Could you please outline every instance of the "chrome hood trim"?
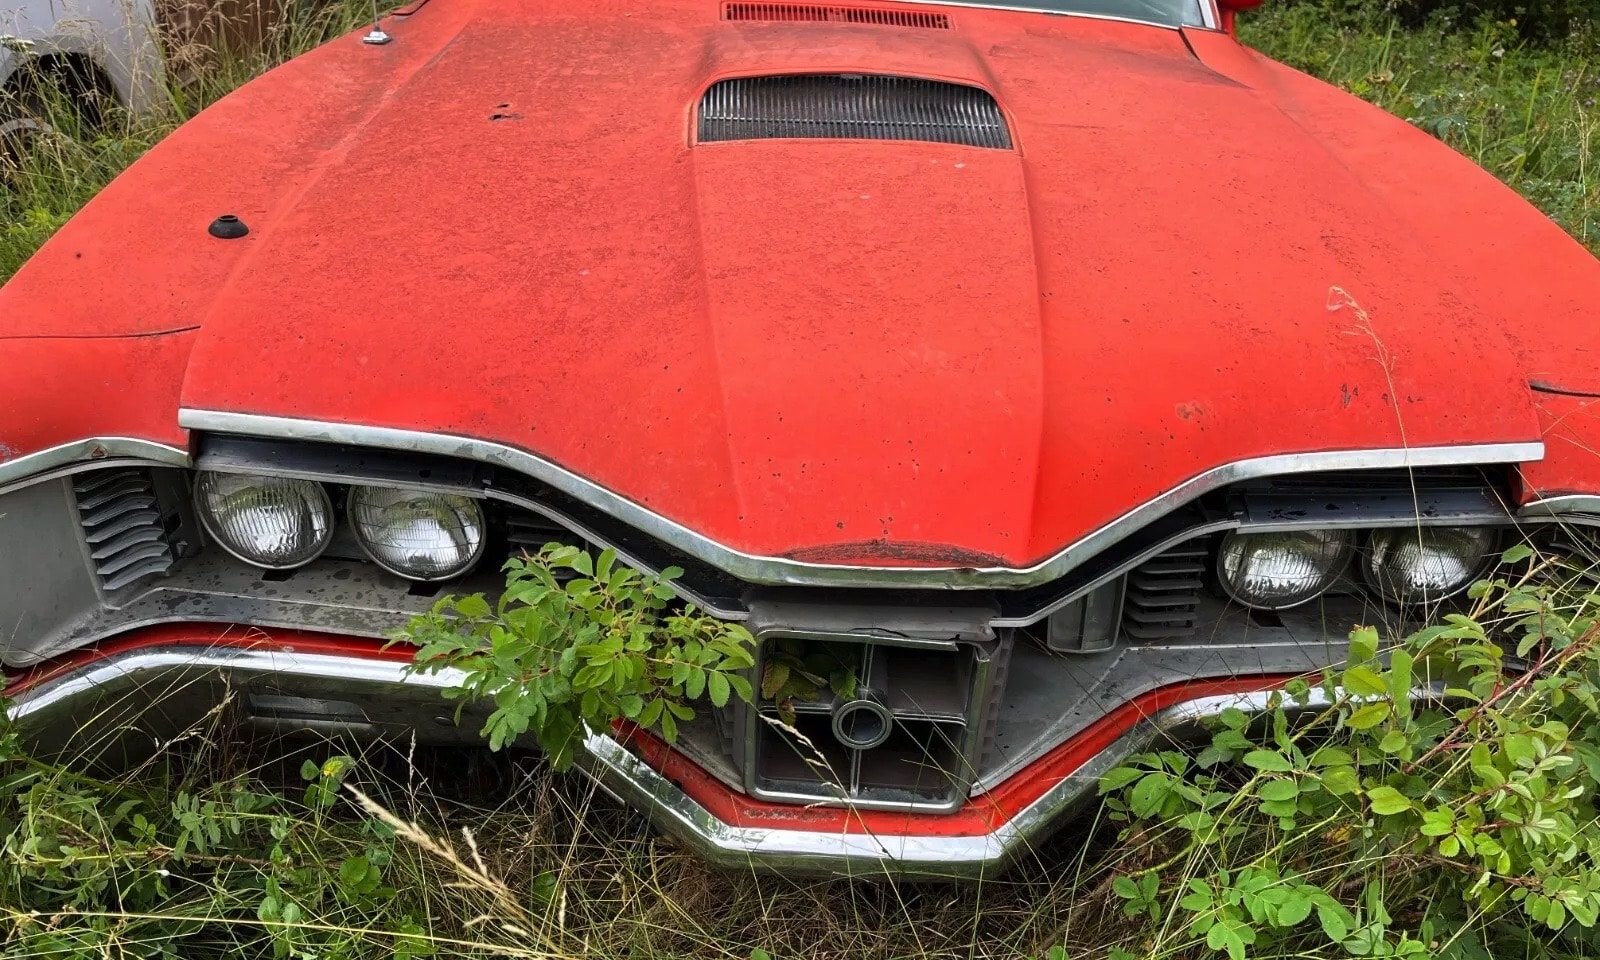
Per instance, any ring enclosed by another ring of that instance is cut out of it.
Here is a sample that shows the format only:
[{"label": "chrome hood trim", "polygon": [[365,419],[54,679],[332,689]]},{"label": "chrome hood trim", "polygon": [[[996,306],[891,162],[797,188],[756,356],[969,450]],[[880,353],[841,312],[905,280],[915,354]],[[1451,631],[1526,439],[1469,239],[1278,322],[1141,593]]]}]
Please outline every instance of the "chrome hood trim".
[{"label": "chrome hood trim", "polygon": [[281,439],[338,443],[461,458],[502,466],[536,479],[676,549],[750,584],[777,586],[981,589],[1032,587],[1054,581],[1149,522],[1205,494],[1229,484],[1262,477],[1334,470],[1480,465],[1536,461],[1544,458],[1543,442],[1477,444],[1456,446],[1334,451],[1276,455],[1231,463],[1202,473],[1156,497],[1038,563],[1027,567],[903,567],[817,563],[782,557],[752,555],[729,547],[535,454],[495,442],[447,434],[221,411],[182,409],[179,414],[180,425],[191,430]]},{"label": "chrome hood trim", "polygon": [[116,459],[123,458],[180,467],[190,466],[188,451],[143,439],[113,436],[109,437],[92,437],[55,446],[9,460],[0,461],[0,492],[80,469],[104,466]]}]

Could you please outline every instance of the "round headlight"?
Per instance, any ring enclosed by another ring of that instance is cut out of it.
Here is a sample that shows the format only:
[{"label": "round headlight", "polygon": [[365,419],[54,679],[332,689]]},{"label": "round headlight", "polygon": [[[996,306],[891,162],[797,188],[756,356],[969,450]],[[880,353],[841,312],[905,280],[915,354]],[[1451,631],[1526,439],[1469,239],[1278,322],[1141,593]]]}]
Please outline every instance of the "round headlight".
[{"label": "round headlight", "polygon": [[1344,532],[1331,530],[1242,534],[1232,532],[1224,539],[1219,553],[1218,570],[1221,585],[1232,598],[1250,607],[1266,610],[1283,610],[1309,601],[1327,590],[1339,577],[1346,563],[1350,539]]},{"label": "round headlight", "polygon": [[1427,527],[1378,530],[1369,535],[1364,571],[1368,583],[1385,599],[1398,604],[1421,604],[1445,599],[1467,589],[1478,577],[1493,554],[1498,535],[1492,527]]},{"label": "round headlight", "polygon": [[348,504],[349,521],[361,546],[377,564],[400,576],[421,581],[446,579],[467,572],[479,559],[485,546],[485,524],[481,507],[476,499],[450,493],[359,486],[351,488]]},{"label": "round headlight", "polygon": [[316,482],[299,479],[204,471],[197,474],[195,486],[196,509],[208,534],[230,554],[252,565],[270,569],[287,569],[304,565],[319,556],[331,542],[334,524],[332,504],[324,488]]}]

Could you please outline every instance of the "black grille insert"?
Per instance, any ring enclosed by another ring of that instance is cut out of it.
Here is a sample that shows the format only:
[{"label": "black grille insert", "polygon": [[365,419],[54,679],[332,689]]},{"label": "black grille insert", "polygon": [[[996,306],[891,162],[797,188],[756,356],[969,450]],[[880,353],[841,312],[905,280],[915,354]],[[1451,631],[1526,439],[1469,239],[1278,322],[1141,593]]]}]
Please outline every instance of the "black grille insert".
[{"label": "black grille insert", "polygon": [[802,138],[925,141],[1010,150],[1013,140],[995,99],[986,91],[973,87],[926,79],[873,75],[800,75],[739,78],[718,82],[707,91],[701,103],[698,135],[701,142]]},{"label": "black grille insert", "polygon": [[1128,574],[1124,610],[1124,632],[1129,638],[1139,641],[1178,640],[1189,638],[1195,630],[1207,558],[1207,550],[1203,541],[1195,540],[1176,546],[1146,561]]},{"label": "black grille insert", "polygon": [[723,19],[731,21],[788,22],[826,22],[934,29],[951,29],[950,19],[945,14],[920,11],[892,10],[862,7],[785,3],[732,2],[724,4]]},{"label": "black grille insert", "polygon": [[82,475],[74,484],[80,519],[96,573],[104,590],[117,590],[147,576],[167,572],[175,562],[175,552],[168,533],[174,524],[170,516],[165,516],[151,471],[143,468],[98,471]]}]

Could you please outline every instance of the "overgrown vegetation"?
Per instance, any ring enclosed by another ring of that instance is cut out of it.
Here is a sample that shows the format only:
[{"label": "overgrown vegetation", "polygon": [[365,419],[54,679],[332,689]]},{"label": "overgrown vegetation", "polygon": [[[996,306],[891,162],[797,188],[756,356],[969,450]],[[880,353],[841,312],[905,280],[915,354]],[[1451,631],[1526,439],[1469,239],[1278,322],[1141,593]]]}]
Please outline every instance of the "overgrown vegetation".
[{"label": "overgrown vegetation", "polygon": [[481,732],[495,751],[529,734],[559,771],[569,767],[584,726],[605,730],[619,718],[660,733],[669,744],[677,740],[677,725],[695,718],[692,702],[703,698],[721,708],[734,696],[751,701],[752,685],[741,673],[754,666],[754,641],[744,626],[707,616],[691,606],[682,612],[667,611],[675,595],[667,582],[682,574],[676,567],[663,571],[663,581],[618,564],[612,549],[595,557],[575,547],[550,543],[534,556],[508,561],[506,589],[492,607],[482,594],[440,599],[428,614],[415,618],[403,639],[416,646],[415,660],[423,671],[450,667],[462,674],[462,683],[446,690],[446,697],[467,702],[484,699],[495,704]]},{"label": "overgrown vegetation", "polygon": [[[423,751],[403,742],[346,755],[338,743],[250,740],[223,709],[158,748],[135,772],[108,779],[28,755],[12,733],[0,731],[0,931],[8,957],[95,958],[659,957],[1268,958],[1309,957],[1568,958],[1600,953],[1600,830],[1596,804],[1600,773],[1600,598],[1590,574],[1516,546],[1497,577],[1474,587],[1475,606],[1394,643],[1367,627],[1352,632],[1348,664],[1289,685],[1261,719],[1226,711],[1206,742],[1139,755],[1104,778],[1105,811],[1030,856],[1006,877],[960,888],[719,874],[647,833],[630,813],[596,800],[582,781],[525,752]],[[588,586],[554,588],[520,562],[513,577],[578,599],[593,596]],[[494,644],[478,627],[492,614],[469,606],[458,635]],[[683,642],[658,633],[641,655]],[[559,652],[533,670],[559,673]]]},{"label": "overgrown vegetation", "polygon": [[[1600,950],[1600,824],[1596,821],[1600,778],[1600,623],[1591,581],[1545,559],[1515,577],[1478,583],[1472,615],[1452,614],[1381,653],[1378,631],[1360,627],[1351,634],[1348,662],[1313,682],[1293,681],[1262,720],[1232,709],[1199,754],[1167,749],[1138,757],[1103,780],[1112,819],[1133,823],[1121,836],[1165,856],[1154,866],[1123,872],[1112,883],[1128,915],[1155,928],[1158,948],[1179,953],[1200,942],[1231,957],[1339,954],[1354,956],[1585,956]],[[1504,559],[1526,565],[1533,552],[1518,545]]]},{"label": "overgrown vegetation", "polygon": [[[999,879],[957,888],[719,874],[643,830],[637,820],[528,751],[427,751],[409,745],[261,739],[234,725],[229,707],[158,748],[133,772],[111,774],[32,755],[0,725],[0,956],[60,958],[678,957],[1132,958],[1137,957],[1580,957],[1598,955],[1600,727],[1592,722],[1600,677],[1600,598],[1583,572],[1517,550],[1501,579],[1475,588],[1475,609],[1405,638],[1355,631],[1349,665],[1291,687],[1260,724],[1231,712],[1198,750],[1166,749],[1138,758],[1105,780],[1106,807]],[[1270,6],[1246,22],[1248,41],[1404,116],[1500,175],[1592,247],[1600,250],[1600,175],[1594,171],[1600,63],[1593,34],[1566,35],[1535,9],[1494,7],[1485,21],[1436,12],[1414,31],[1374,4],[1328,2]],[[577,721],[628,715],[661,729],[697,699],[736,696],[749,639],[669,609],[662,585],[575,554],[547,554],[512,569],[513,598],[497,607],[456,600],[417,625],[425,659],[466,668],[465,695],[489,697],[497,710],[487,733],[503,746],[527,729],[562,762]],[[257,71],[363,21],[365,3],[297,6],[259,54],[223,56],[185,50],[164,113],[135,119],[112,110],[94,133],[56,103],[50,133],[0,177],[0,277],[7,276],[90,196],[177,124]],[[798,653],[774,686],[842,684]],[[1531,10],[1547,43],[1524,39]]]}]

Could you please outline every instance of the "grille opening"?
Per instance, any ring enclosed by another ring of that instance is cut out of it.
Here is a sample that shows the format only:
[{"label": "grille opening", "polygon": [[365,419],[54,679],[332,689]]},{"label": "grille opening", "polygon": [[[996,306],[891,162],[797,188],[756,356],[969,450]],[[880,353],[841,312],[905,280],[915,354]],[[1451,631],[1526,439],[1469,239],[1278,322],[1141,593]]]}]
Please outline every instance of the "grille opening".
[{"label": "grille opening", "polygon": [[1152,558],[1129,573],[1123,612],[1123,633],[1136,641],[1182,640],[1192,636],[1198,622],[1198,612],[1207,566],[1208,551],[1205,542],[1196,540],[1180,544]]},{"label": "grille opening", "polygon": [[95,572],[104,591],[115,591],[148,577],[168,572],[176,561],[180,549],[172,538],[180,523],[173,506],[159,495],[154,471],[144,468],[129,468],[90,472],[79,477],[73,484],[79,515]]},{"label": "grille opening", "polygon": [[723,19],[731,21],[786,22],[825,22],[948,30],[952,28],[948,16],[942,13],[831,5],[731,2],[723,6]]},{"label": "grille opening", "polygon": [[838,75],[820,74],[737,78],[720,81],[707,90],[700,105],[698,137],[701,142],[767,139],[838,139],[924,141],[1010,150],[1013,140],[996,100],[983,89],[940,81],[884,75]]},{"label": "grille opening", "polygon": [[[954,809],[963,800],[976,758],[980,756],[996,721],[989,708],[998,706],[1009,642],[961,643],[954,649],[818,639],[801,641],[778,639],[764,643],[758,661],[763,670],[769,656],[799,657],[816,676],[829,676],[842,669],[855,674],[858,685],[850,702],[842,702],[825,688],[815,700],[792,700],[793,727],[782,722],[780,704],[763,696],[754,705],[731,704],[723,741],[743,770],[746,789],[759,798],[789,802],[840,800],[886,808]],[[748,755],[739,744],[750,743]]]}]

